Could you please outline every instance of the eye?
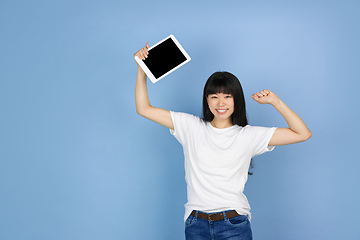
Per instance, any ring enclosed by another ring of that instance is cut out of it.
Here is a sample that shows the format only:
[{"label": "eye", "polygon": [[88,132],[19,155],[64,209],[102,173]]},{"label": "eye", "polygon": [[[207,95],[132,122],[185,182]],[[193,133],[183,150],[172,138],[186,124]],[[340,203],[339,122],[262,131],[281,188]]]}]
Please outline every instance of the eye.
[{"label": "eye", "polygon": [[225,98],[232,98],[232,95],[226,95]]}]

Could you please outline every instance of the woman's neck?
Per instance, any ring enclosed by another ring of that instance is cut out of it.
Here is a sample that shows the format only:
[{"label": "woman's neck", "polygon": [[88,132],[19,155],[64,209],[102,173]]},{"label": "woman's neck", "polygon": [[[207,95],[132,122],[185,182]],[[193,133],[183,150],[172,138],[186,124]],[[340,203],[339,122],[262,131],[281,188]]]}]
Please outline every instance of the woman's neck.
[{"label": "woman's neck", "polygon": [[227,128],[233,126],[232,121],[228,119],[224,120],[220,120],[220,119],[215,118],[210,122],[213,127],[221,129]]}]

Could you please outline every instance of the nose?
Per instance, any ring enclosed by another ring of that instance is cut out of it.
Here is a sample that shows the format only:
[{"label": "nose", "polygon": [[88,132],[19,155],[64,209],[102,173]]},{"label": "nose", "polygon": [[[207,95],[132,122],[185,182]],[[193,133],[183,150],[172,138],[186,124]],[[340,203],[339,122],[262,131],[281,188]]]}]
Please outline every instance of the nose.
[{"label": "nose", "polygon": [[223,106],[225,103],[224,104],[224,100],[221,96],[219,99],[218,105],[219,103],[219,106]]}]

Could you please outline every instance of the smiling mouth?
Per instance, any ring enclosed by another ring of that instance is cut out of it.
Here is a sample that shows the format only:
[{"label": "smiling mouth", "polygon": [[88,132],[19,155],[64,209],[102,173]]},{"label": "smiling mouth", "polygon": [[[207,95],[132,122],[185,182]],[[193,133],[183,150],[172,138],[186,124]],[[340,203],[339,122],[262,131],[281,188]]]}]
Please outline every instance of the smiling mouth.
[{"label": "smiling mouth", "polygon": [[217,112],[221,114],[225,113],[227,110],[228,109],[216,109]]}]

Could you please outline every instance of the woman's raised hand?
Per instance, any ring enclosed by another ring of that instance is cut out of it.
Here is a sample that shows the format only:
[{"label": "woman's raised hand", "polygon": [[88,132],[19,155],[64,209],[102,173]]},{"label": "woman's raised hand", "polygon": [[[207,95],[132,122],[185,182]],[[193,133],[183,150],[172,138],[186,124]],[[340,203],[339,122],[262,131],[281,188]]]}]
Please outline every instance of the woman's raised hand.
[{"label": "woman's raised hand", "polygon": [[252,98],[257,102],[261,104],[273,104],[277,101],[279,101],[279,97],[274,93],[271,91],[267,89],[266,89],[252,95],[251,98]]},{"label": "woman's raised hand", "polygon": [[[138,64],[138,69],[136,81],[135,92],[135,98],[136,110],[138,114],[146,118],[162,125],[170,129],[174,129],[174,126],[172,120],[170,111],[161,108],[153,107],[150,103],[148,95],[147,87],[146,74]],[[149,44],[148,46],[148,42],[145,47],[141,48],[139,51],[134,54],[134,57],[138,56],[137,57],[142,60],[146,59],[149,53],[148,52]]]},{"label": "woman's raised hand", "polygon": [[269,146],[273,146],[291,144],[301,142],[306,140],[310,138],[312,134],[303,121],[296,113],[292,110],[275,94],[271,91],[266,89],[256,93],[251,96],[255,101],[261,104],[270,104],[275,107],[275,108],[284,118],[288,124],[288,128],[277,128],[274,133],[269,143]]},{"label": "woman's raised hand", "polygon": [[139,51],[134,54],[134,59],[135,57],[136,55],[139,59],[144,60],[147,58],[149,53],[148,52],[149,44],[147,43],[145,47],[141,48]]}]

